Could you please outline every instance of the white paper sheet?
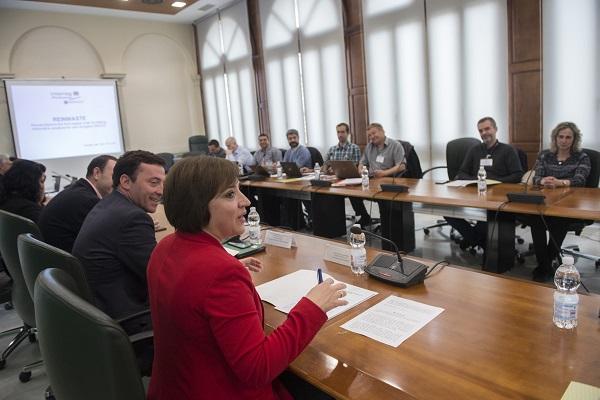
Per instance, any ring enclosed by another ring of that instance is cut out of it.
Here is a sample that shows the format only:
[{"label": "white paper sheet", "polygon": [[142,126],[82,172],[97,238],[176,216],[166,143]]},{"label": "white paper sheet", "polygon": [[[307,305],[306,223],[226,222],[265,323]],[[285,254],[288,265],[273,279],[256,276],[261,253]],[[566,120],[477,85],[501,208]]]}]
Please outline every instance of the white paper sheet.
[{"label": "white paper sheet", "polygon": [[348,178],[332,184],[332,186],[336,187],[345,186],[360,185],[362,182],[362,178]]},{"label": "white paper sheet", "polygon": [[385,299],[341,326],[342,328],[368,337],[391,346],[396,347],[415,333],[441,313],[444,309],[409,300],[396,296],[391,295]]},{"label": "white paper sheet", "polygon": [[[276,309],[285,313],[289,313],[292,309],[304,295],[318,283],[317,274],[316,270],[306,270],[302,269],[261,285],[256,288],[262,300],[266,301],[274,305]],[[348,302],[348,305],[337,307],[327,313],[328,318],[330,319],[352,308],[377,294],[377,292],[372,291],[355,286],[347,284],[346,290],[347,294],[345,298]],[[333,278],[323,272],[323,279]]]}]

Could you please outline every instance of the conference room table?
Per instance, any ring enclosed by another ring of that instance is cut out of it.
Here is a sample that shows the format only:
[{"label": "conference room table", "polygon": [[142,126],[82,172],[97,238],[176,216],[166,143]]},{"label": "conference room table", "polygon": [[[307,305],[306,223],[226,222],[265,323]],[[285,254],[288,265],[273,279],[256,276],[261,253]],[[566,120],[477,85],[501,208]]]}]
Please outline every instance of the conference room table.
[{"label": "conference room table", "polygon": [[[545,195],[545,204],[541,205],[507,202],[507,192],[524,192],[524,184],[506,184],[490,185],[484,195],[478,193],[476,186],[456,187],[438,184],[430,179],[386,178],[370,179],[370,189],[364,191],[361,186],[323,187],[312,186],[308,180],[287,181],[270,178],[264,181],[244,181],[240,184],[250,195],[258,194],[259,198],[267,203],[263,210],[270,225],[277,225],[277,215],[268,219],[277,208],[276,198],[289,197],[312,202],[313,231],[315,235],[331,238],[344,235],[346,227],[344,197],[354,197],[369,200],[390,202],[390,212],[381,221],[383,234],[395,242],[402,251],[410,252],[415,249],[414,211],[477,220],[487,221],[487,247],[483,270],[490,272],[502,273],[514,266],[515,238],[515,214],[532,214],[548,216],[557,216],[596,221],[600,219],[600,189],[580,188],[528,189],[533,192]],[[393,183],[408,186],[408,191],[404,193],[381,192],[381,183]]]},{"label": "conference room table", "polygon": [[[376,296],[328,321],[308,346],[290,365],[290,371],[338,399],[560,399],[571,380],[600,387],[600,320],[598,316],[600,295],[580,295],[578,327],[570,332],[553,326],[553,290],[548,286],[483,272],[477,272],[453,266],[439,267],[421,284],[404,290],[369,277],[353,275],[349,267],[323,260],[326,245],[346,245],[340,242],[294,233],[297,247],[289,249],[266,245],[266,252],[253,255],[262,261],[264,266],[261,272],[251,273],[254,284],[259,285],[298,270],[322,268],[324,272],[341,281],[377,292]],[[341,328],[343,324],[391,295],[445,309],[442,313],[397,347],[393,347]],[[269,333],[285,321],[286,315],[264,301],[265,331]],[[368,261],[372,260],[379,251],[367,249]],[[170,228],[157,234],[158,239],[171,232]],[[431,267],[435,262],[420,259]]]}]

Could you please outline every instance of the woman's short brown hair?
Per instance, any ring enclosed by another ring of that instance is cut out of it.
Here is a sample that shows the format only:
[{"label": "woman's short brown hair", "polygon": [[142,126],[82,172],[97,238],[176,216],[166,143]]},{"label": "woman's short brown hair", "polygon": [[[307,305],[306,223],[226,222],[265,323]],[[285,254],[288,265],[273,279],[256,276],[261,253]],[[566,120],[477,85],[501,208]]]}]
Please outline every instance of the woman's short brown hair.
[{"label": "woman's short brown hair", "polygon": [[573,133],[573,142],[570,150],[572,153],[581,151],[582,134],[580,130],[575,123],[566,121],[560,123],[552,130],[551,135],[551,142],[550,146],[552,152],[557,153],[557,137],[559,132],[565,129],[570,129]]},{"label": "woman's short brown hair", "polygon": [[202,156],[184,158],[179,161],[170,169],[165,182],[163,201],[166,216],[170,224],[177,230],[189,233],[197,233],[207,226],[210,220],[210,214],[208,208],[209,202],[228,187],[235,185],[238,179],[238,169],[231,161],[221,158]]}]

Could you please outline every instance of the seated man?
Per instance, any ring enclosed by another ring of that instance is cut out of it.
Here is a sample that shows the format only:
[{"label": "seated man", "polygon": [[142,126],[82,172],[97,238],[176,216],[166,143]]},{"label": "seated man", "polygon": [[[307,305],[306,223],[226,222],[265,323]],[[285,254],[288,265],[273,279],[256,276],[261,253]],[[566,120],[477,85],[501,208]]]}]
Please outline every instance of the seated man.
[{"label": "seated man", "polygon": [[[138,150],[126,152],[118,159],[114,167],[113,178],[114,191],[98,203],[90,212],[84,221],[73,247],[73,253],[82,263],[91,289],[100,308],[113,318],[119,318],[148,309],[148,294],[146,276],[147,263],[156,243],[153,219],[147,213],[154,213],[162,198],[165,175],[164,160],[156,155],[146,151]],[[150,317],[145,324],[141,323],[125,329],[130,333],[147,329]]]},{"label": "seated man", "polygon": [[256,165],[262,165],[260,166],[270,167],[283,159],[280,150],[271,146],[270,143],[269,138],[266,134],[262,133],[258,136],[259,145],[259,149],[255,152],[254,157]]},{"label": "seated man", "polygon": [[86,177],[78,180],[53,198],[42,211],[38,224],[45,242],[70,253],[84,220],[93,207],[104,197],[111,193],[113,189],[112,174],[116,158],[109,155],[102,155],[94,158],[87,167]]},{"label": "seated man", "polygon": [[[510,145],[502,143],[497,140],[497,126],[495,120],[490,117],[484,117],[478,121],[477,126],[482,141],[481,145],[476,145],[468,151],[455,179],[471,180],[476,179],[479,168],[483,164],[488,178],[507,183],[516,183],[520,182],[523,172],[516,150]],[[464,219],[449,217],[445,217],[449,224],[461,234],[463,238],[461,245],[463,249],[471,245],[481,246],[485,251],[487,232],[487,222],[479,221],[472,225]]]},{"label": "seated man", "polygon": [[297,129],[289,129],[286,134],[287,138],[290,148],[285,154],[283,160],[285,162],[295,162],[300,169],[305,168],[309,169],[313,168],[311,155],[308,149],[304,146],[299,143],[299,135]]},{"label": "seated man", "polygon": [[220,147],[220,145],[218,141],[214,139],[213,139],[208,142],[208,156],[223,158],[226,158],[226,153],[224,149]]},{"label": "seated man", "polygon": [[255,160],[250,151],[238,145],[236,140],[233,136],[226,139],[225,143],[228,150],[226,158],[231,161],[236,163],[242,166],[244,173],[250,172],[252,169],[251,167],[255,165]]},{"label": "seated man", "polygon": [[[348,123],[343,122],[336,125],[336,131],[338,139],[338,144],[330,147],[326,155],[326,166],[328,161],[336,161],[345,160],[352,161],[356,164],[359,163],[361,156],[360,149],[357,145],[350,142],[349,137],[350,133]],[[363,199],[351,197],[349,199],[356,215],[360,217],[359,223],[364,228],[370,225],[371,219],[363,203]],[[328,173],[333,173],[328,166],[325,172]]]}]

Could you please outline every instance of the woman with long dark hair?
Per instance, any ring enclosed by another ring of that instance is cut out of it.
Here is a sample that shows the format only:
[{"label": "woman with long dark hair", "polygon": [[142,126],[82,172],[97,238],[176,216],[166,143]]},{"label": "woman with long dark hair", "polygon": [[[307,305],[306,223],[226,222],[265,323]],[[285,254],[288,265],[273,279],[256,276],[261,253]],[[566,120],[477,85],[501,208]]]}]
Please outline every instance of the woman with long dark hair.
[{"label": "woman with long dark hair", "polygon": [[44,184],[46,177],[45,173],[46,169],[44,165],[30,160],[19,159],[14,162],[9,170],[5,173],[0,181],[0,209],[25,217],[37,223],[40,214],[43,207],[44,195]]}]

